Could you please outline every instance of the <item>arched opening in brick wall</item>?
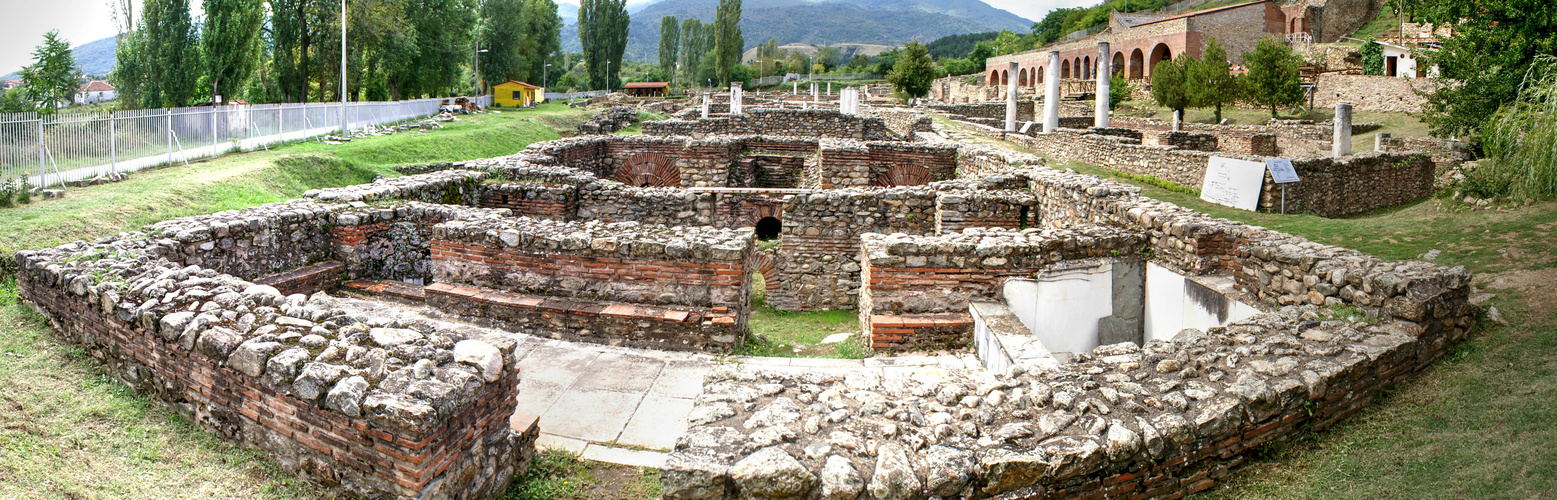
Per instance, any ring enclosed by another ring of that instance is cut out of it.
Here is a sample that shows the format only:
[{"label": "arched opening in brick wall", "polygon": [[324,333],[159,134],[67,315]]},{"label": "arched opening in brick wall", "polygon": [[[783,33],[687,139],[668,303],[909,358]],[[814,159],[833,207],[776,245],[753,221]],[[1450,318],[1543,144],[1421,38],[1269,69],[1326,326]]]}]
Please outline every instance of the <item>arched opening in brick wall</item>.
[{"label": "arched opening in brick wall", "polygon": [[1132,51],[1130,58],[1129,67],[1129,78],[1136,79],[1144,78],[1144,65],[1143,54],[1141,50],[1138,48]]},{"label": "arched opening in brick wall", "polygon": [[1069,60],[1062,60],[1061,67],[1061,79],[1069,79],[1071,74],[1071,64]]},{"label": "arched opening in brick wall", "polygon": [[1006,70],[1001,71],[1001,76],[1000,80],[1002,85],[1006,85],[1009,81],[1009,72],[1010,71]]},{"label": "arched opening in brick wall", "polygon": [[755,224],[755,236],[761,240],[770,240],[778,238],[782,232],[782,222],[777,218],[769,216],[761,219]]},{"label": "arched opening in brick wall", "polygon": [[1040,83],[1044,83],[1044,81],[1046,74],[1046,68],[1040,66],[1037,70],[1037,74],[1036,81],[1034,85],[1035,86]]},{"label": "arched opening in brick wall", "polygon": [[619,167],[615,172],[612,179],[618,182],[638,187],[681,187],[681,178],[679,169],[671,159],[659,153],[641,153],[628,159],[623,166]]},{"label": "arched opening in brick wall", "polygon": [[928,168],[918,165],[898,164],[877,175],[873,182],[875,186],[884,187],[916,186],[927,184],[932,181],[932,175]]},{"label": "arched opening in brick wall", "polygon": [[1072,73],[1072,78],[1084,78],[1083,73],[1083,63],[1082,58],[1078,57],[1074,59],[1072,67],[1073,68]]},{"label": "arched opening in brick wall", "polygon": [[999,74],[998,70],[991,70],[987,84],[993,86],[1000,85],[999,78]]},{"label": "arched opening in brick wall", "polygon": [[767,299],[780,289],[780,277],[773,260],[768,254],[760,252],[753,252],[747,260],[747,267],[752,270],[752,279],[749,304],[754,307],[764,305]]},{"label": "arched opening in brick wall", "polygon": [[1082,78],[1087,79],[1092,79],[1094,71],[1093,68],[1093,62],[1090,58],[1090,56],[1086,56],[1088,57],[1083,58],[1083,65]]},{"label": "arched opening in brick wall", "polygon": [[1122,76],[1126,70],[1124,52],[1116,52],[1113,56],[1111,66],[1112,76],[1118,75]]},{"label": "arched opening in brick wall", "polygon": [[1154,70],[1158,63],[1172,59],[1172,55],[1170,50],[1166,44],[1161,44],[1161,43],[1153,47],[1147,69],[1148,67],[1148,74]]},{"label": "arched opening in brick wall", "polygon": [[1028,82],[1029,78],[1027,69],[1020,69],[1019,72],[1019,86],[1027,86],[1030,84]]}]

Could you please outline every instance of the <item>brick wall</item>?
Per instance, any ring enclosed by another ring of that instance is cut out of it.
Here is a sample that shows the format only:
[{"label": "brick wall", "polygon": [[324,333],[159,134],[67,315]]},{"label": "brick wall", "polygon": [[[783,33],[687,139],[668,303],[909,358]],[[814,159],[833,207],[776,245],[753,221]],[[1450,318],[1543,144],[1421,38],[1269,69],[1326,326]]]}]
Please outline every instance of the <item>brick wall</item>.
[{"label": "brick wall", "polygon": [[288,272],[264,277],[254,280],[256,284],[274,287],[283,295],[290,295],[294,294],[311,295],[317,292],[330,290],[341,284],[347,267],[338,261],[327,261],[307,266]]},{"label": "brick wall", "polygon": [[801,110],[749,108],[743,115],[727,115],[696,121],[673,119],[642,124],[644,134],[650,136],[763,135],[844,138],[858,140],[901,140],[903,136],[893,131],[882,118],[847,115],[834,110]]},{"label": "brick wall", "polygon": [[509,292],[473,286],[439,283],[425,288],[425,300],[429,306],[478,324],[562,340],[651,349],[729,353],[740,345],[745,335],[744,315],[727,307],[704,308],[638,305],[594,300],[553,297]]}]

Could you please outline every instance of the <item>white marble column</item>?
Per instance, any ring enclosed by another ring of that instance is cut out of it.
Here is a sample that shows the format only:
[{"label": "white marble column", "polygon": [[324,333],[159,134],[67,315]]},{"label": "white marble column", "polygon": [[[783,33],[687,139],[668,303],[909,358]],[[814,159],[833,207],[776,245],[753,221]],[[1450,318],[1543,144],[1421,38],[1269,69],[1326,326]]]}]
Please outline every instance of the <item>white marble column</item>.
[{"label": "white marble column", "polygon": [[1049,60],[1046,73],[1046,89],[1044,101],[1043,133],[1053,133],[1058,127],[1059,120],[1060,66],[1060,51],[1049,51]]},{"label": "white marble column", "polygon": [[1007,101],[1004,130],[1007,132],[1013,132],[1017,131],[1016,125],[1019,87],[1019,63],[1013,61],[1008,63],[1006,90],[1007,94]]},{"label": "white marble column", "polygon": [[741,82],[731,82],[730,101],[730,115],[738,115],[742,114],[742,101],[743,97],[742,84]]},{"label": "white marble column", "polygon": [[1096,61],[1095,115],[1094,126],[1100,128],[1110,127],[1110,78],[1112,73],[1110,51],[1110,43],[1106,42],[1098,42],[1098,57]]},{"label": "white marble column", "polygon": [[709,119],[711,105],[712,93],[704,93],[701,108],[701,119]]},{"label": "white marble column", "polygon": [[1352,151],[1351,139],[1352,133],[1352,104],[1348,102],[1338,102],[1335,106],[1333,147],[1332,156],[1337,158],[1350,155]]}]

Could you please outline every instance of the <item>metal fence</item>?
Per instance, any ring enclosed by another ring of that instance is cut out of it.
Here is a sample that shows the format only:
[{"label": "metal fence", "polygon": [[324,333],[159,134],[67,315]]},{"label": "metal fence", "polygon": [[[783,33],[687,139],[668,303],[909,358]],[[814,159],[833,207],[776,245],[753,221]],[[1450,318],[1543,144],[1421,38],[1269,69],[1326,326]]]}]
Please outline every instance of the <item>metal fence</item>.
[{"label": "metal fence", "polygon": [[588,91],[565,93],[561,93],[549,92],[544,94],[545,99],[550,100],[568,100],[578,98],[589,98],[606,95],[609,93],[605,90],[596,90],[592,91]]},{"label": "metal fence", "polygon": [[[48,116],[25,113],[0,114],[0,180],[29,175],[31,184],[44,186],[93,178],[115,172],[125,172],[239,151],[255,150],[274,144],[317,137],[339,131],[344,121],[350,130],[436,114],[444,98],[399,101],[347,103],[343,111],[341,103],[303,103],[132,110],[103,113],[60,113]],[[490,95],[478,101],[487,105]]]}]

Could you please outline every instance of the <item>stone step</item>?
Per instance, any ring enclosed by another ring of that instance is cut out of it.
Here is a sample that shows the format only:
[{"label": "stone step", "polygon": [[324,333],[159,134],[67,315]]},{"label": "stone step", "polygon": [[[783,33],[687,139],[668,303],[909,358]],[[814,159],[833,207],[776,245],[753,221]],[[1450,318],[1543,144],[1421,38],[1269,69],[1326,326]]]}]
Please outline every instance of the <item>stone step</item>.
[{"label": "stone step", "polygon": [[417,303],[425,302],[425,288],[421,285],[396,281],[359,279],[348,281],[342,285],[348,288],[363,293],[390,297]]}]

